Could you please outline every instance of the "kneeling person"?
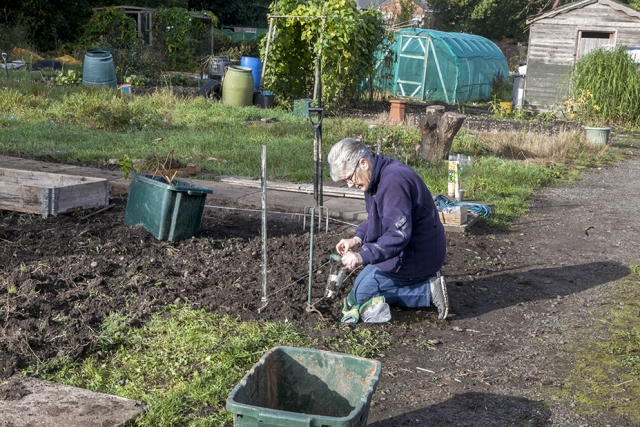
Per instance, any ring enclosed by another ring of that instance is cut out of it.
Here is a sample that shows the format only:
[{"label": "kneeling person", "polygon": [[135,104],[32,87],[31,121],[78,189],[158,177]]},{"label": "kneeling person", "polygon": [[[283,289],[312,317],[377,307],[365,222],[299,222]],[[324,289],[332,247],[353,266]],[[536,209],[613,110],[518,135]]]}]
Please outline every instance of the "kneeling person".
[{"label": "kneeling person", "polygon": [[[375,297],[384,297],[384,301],[390,305],[411,308],[420,308],[435,305],[441,319],[447,318],[449,306],[446,285],[439,272],[444,262],[446,251],[446,239],[432,195],[419,175],[408,166],[396,160],[374,154],[361,142],[348,138],[335,143],[327,157],[333,181],[343,181],[350,187],[356,187],[365,193],[367,220],[358,226],[354,237],[340,240],[335,248],[342,257],[342,263],[352,270],[361,265],[366,266],[355,280],[354,287],[346,300],[344,321],[356,321],[354,307],[358,308]],[[359,253],[353,250],[360,248]]]}]

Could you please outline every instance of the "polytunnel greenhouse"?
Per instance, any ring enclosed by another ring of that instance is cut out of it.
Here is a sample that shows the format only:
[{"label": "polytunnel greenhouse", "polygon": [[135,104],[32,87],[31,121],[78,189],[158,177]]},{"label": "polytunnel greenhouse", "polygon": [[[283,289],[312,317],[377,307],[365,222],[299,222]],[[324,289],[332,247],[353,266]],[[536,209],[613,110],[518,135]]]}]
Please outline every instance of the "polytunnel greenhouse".
[{"label": "polytunnel greenhouse", "polygon": [[508,68],[505,56],[496,44],[481,36],[459,33],[451,33],[425,29],[408,28],[397,32],[392,50],[396,61],[380,59],[377,65],[375,86],[381,90],[390,92],[399,97],[411,98],[422,101],[441,101],[448,104],[458,104],[473,101],[490,99],[494,79],[498,74],[503,78],[508,77]]}]

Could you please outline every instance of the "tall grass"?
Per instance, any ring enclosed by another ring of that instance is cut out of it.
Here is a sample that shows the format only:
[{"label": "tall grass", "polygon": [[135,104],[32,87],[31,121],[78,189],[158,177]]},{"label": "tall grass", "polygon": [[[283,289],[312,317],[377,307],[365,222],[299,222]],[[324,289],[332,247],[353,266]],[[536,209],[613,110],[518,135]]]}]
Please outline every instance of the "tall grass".
[{"label": "tall grass", "polygon": [[638,68],[625,47],[620,47],[614,50],[597,49],[584,56],[577,62],[573,71],[571,86],[571,99],[578,100],[586,93],[592,94],[592,98],[587,108],[596,105],[595,112],[600,121],[609,125],[638,127],[640,123],[640,76]]}]

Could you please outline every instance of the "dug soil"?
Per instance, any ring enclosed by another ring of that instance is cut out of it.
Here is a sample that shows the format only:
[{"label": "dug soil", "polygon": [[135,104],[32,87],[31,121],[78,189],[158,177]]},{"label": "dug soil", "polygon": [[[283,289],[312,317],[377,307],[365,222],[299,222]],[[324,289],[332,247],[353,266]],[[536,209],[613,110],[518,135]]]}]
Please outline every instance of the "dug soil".
[{"label": "dug soil", "polygon": [[613,408],[597,409],[587,416],[570,396],[559,399],[572,364],[575,345],[594,338],[592,327],[618,280],[629,275],[629,265],[638,264],[640,224],[636,217],[640,209],[639,151],[630,144],[631,160],[590,174],[576,184],[550,189],[533,199],[530,212],[509,230],[493,229],[481,221],[466,233],[448,233],[447,259],[443,271],[449,286],[451,313],[447,320],[438,322],[435,310],[393,309],[390,323],[340,325],[341,301],[354,281],[351,275],[335,299],[323,299],[328,270],[327,260],[339,238],[353,236],[354,225],[331,223],[328,231],[316,229],[314,238],[312,310],[307,310],[310,234],[297,215],[268,214],[268,305],[261,311],[261,214],[240,210],[217,209],[205,210],[198,236],[181,242],[158,241],[144,229],[124,226],[126,194],[112,194],[113,208],[89,217],[87,210],[48,218],[0,210],[0,379],[5,379],[29,365],[63,355],[76,359],[92,353],[103,318],[114,311],[129,314],[131,325],[141,325],[164,304],[182,303],[246,320],[291,322],[324,349],[326,343],[350,330],[364,328],[383,332],[387,345],[381,349],[382,375],[370,407],[369,424],[377,426],[633,426],[633,421]]}]

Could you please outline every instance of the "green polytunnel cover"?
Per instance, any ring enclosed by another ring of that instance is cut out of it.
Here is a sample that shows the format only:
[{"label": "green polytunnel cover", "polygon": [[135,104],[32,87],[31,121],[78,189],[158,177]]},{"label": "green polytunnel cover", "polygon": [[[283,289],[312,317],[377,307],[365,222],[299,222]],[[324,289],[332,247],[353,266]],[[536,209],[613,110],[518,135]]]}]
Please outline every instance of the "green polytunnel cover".
[{"label": "green polytunnel cover", "polygon": [[484,37],[461,33],[451,33],[425,29],[408,28],[397,31],[392,49],[393,55],[380,56],[376,68],[375,86],[381,90],[391,92],[397,96],[416,99],[422,101],[440,101],[451,104],[490,99],[494,79],[498,74],[503,78],[508,77],[508,67],[505,56],[497,45]]}]

